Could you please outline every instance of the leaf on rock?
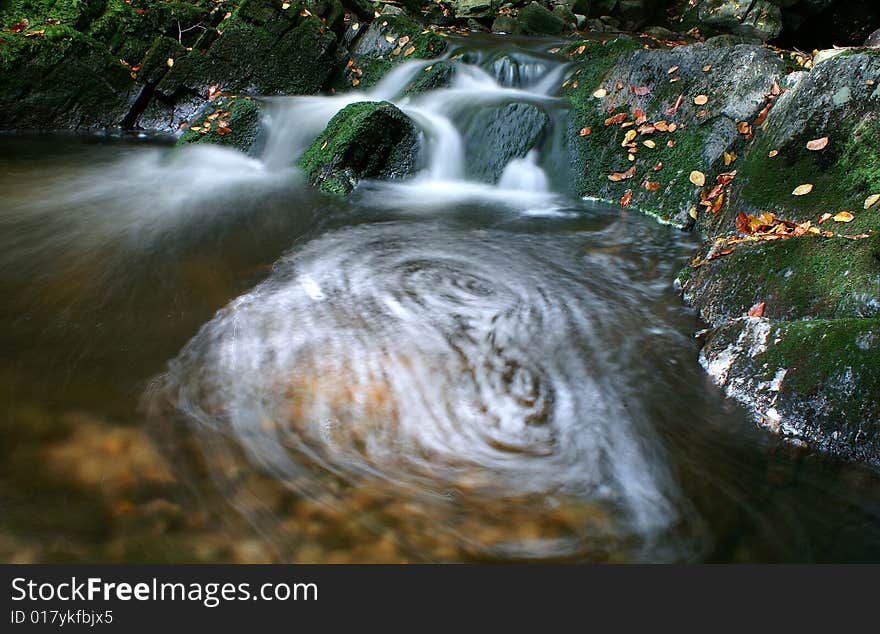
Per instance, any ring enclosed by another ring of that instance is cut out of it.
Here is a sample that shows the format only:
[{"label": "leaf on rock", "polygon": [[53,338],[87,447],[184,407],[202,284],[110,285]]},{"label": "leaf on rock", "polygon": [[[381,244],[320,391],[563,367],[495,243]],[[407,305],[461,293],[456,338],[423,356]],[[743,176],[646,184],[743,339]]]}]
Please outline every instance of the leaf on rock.
[{"label": "leaf on rock", "polygon": [[695,170],[690,173],[689,178],[690,182],[699,187],[705,186],[706,178],[705,174],[697,170]]},{"label": "leaf on rock", "polygon": [[854,219],[854,215],[847,211],[841,211],[833,216],[833,220],[836,222],[841,222],[846,223],[850,222]]},{"label": "leaf on rock", "polygon": [[607,92],[604,88],[600,88],[593,92],[592,96],[599,99],[603,98],[607,96]]},{"label": "leaf on rock", "polygon": [[763,317],[766,303],[762,301],[755,304],[749,309],[748,314],[749,317]]},{"label": "leaf on rock", "polygon": [[631,204],[633,199],[633,193],[631,189],[627,189],[624,194],[620,200],[620,204],[623,206],[627,206]]},{"label": "leaf on rock", "polygon": [[865,200],[864,205],[865,210],[869,209],[879,201],[880,201],[880,194],[875,194],[870,196]]},{"label": "leaf on rock", "polygon": [[799,196],[805,195],[810,193],[813,189],[813,184],[803,184],[798,186],[792,191],[792,195]]},{"label": "leaf on rock", "polygon": [[814,151],[818,151],[823,149],[827,146],[830,138],[826,136],[821,138],[812,140],[807,142],[806,147],[809,150]]},{"label": "leaf on rock", "polygon": [[592,131],[592,129],[589,125],[579,130],[579,136],[584,137],[590,135]]},{"label": "leaf on rock", "polygon": [[694,103],[699,106],[702,106],[707,104],[710,98],[706,95],[702,94],[701,95],[697,95],[694,99]]}]

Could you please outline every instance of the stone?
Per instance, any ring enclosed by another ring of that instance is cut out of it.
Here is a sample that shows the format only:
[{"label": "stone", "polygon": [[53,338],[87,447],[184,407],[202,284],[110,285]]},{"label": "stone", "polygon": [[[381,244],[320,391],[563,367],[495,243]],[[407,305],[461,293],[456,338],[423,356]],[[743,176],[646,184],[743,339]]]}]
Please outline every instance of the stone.
[{"label": "stone", "polygon": [[465,154],[469,176],[482,181],[497,182],[509,160],[524,157],[535,145],[548,124],[549,116],[535,105],[519,102],[499,106],[493,106],[480,109],[472,119],[464,123]]},{"label": "stone", "polygon": [[564,27],[564,21],[540,4],[536,2],[532,2],[521,9],[518,14],[518,19],[524,31],[531,34],[538,35],[557,35],[561,33]]},{"label": "stone", "polygon": [[365,178],[390,179],[408,176],[416,171],[419,144],[417,132],[411,120],[392,104],[385,102],[359,102],[348,106],[335,115],[326,128],[318,137],[300,159],[299,164],[306,173],[311,183],[327,193],[346,196],[353,190],[360,180]]}]

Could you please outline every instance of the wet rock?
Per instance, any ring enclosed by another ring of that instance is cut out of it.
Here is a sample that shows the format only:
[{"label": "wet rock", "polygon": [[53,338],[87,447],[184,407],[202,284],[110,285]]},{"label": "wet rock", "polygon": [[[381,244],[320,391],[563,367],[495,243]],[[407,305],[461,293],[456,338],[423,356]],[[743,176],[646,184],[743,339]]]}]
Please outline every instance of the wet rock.
[{"label": "wet rock", "polygon": [[[765,104],[772,83],[783,75],[783,63],[771,50],[753,45],[715,46],[696,44],[665,50],[643,50],[638,41],[619,38],[604,44],[586,41],[580,47],[572,44],[577,70],[566,87],[571,106],[569,145],[577,194],[618,202],[631,189],[635,206],[664,220],[683,227],[692,223],[692,211],[701,201],[700,189],[690,179],[691,172],[721,173],[723,153],[744,143],[736,122],[754,118]],[[642,123],[635,124],[638,109],[644,116]],[[699,105],[694,100],[702,95],[707,101]],[[626,117],[614,124],[610,116]]]},{"label": "wet rock", "polygon": [[208,105],[192,123],[178,140],[177,146],[192,144],[208,143],[229,146],[246,153],[254,153],[260,130],[260,103],[249,97],[232,95],[219,97]]},{"label": "wet rock", "polygon": [[521,34],[523,29],[520,23],[517,19],[510,16],[505,16],[503,15],[496,18],[493,22],[491,29],[493,33],[514,34]]},{"label": "wet rock", "polygon": [[880,366],[876,361],[880,352],[880,319],[858,319],[778,321],[761,318],[745,318],[729,322],[711,333],[701,353],[701,362],[712,377],[731,396],[749,407],[761,425],[800,444],[831,451],[849,458],[880,466]]},{"label": "wet rock", "polygon": [[507,105],[482,109],[464,126],[465,150],[469,174],[480,181],[497,182],[506,166],[512,159],[524,157],[535,145],[548,124],[549,119],[546,113],[534,105],[523,103],[512,103]]},{"label": "wet rock", "polygon": [[313,184],[329,194],[348,195],[362,178],[386,179],[402,177],[415,173],[418,150],[418,135],[410,119],[392,104],[385,102],[361,102],[347,106],[332,119],[325,130],[308,149],[300,160],[300,164]]},{"label": "wet rock", "polygon": [[880,29],[877,29],[867,37],[863,45],[866,47],[876,48],[880,48]]},{"label": "wet rock", "polygon": [[453,61],[444,60],[428,66],[413,80],[409,87],[405,90],[405,94],[412,96],[441,88],[448,87],[454,78],[457,66]]},{"label": "wet rock", "polygon": [[518,20],[525,32],[536,35],[557,35],[561,33],[564,27],[564,21],[556,15],[537,2],[532,2],[519,10],[518,16]]}]

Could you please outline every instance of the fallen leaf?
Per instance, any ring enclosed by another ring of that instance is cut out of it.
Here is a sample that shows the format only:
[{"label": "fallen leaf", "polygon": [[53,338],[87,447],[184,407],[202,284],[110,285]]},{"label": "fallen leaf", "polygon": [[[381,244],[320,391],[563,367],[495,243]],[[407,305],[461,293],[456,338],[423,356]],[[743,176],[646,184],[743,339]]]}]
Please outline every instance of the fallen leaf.
[{"label": "fallen leaf", "polygon": [[707,65],[702,68],[703,72],[707,72],[711,70],[712,66],[713,65]]},{"label": "fallen leaf", "polygon": [[750,226],[750,221],[752,220],[752,216],[749,215],[742,212],[740,212],[737,216],[735,220],[735,225],[737,230],[741,233],[747,234],[751,233]]},{"label": "fallen leaf", "polygon": [[404,52],[404,56],[408,56],[415,52],[416,49],[415,49],[414,45],[410,45]]},{"label": "fallen leaf", "polygon": [[674,116],[677,112],[683,102],[683,95],[679,95],[675,102],[671,107],[667,109],[666,114],[669,116]]},{"label": "fallen leaf", "polygon": [[634,177],[636,169],[635,164],[626,171],[624,172],[616,172],[609,175],[607,178],[613,182],[617,182],[622,180],[626,180]]},{"label": "fallen leaf", "polygon": [[634,140],[637,134],[637,130],[629,130],[625,135],[622,143],[620,145],[625,146],[629,143]]},{"label": "fallen leaf", "polygon": [[648,139],[648,140],[643,141],[643,145],[647,147],[652,149],[656,147],[656,143],[652,140]]},{"label": "fallen leaf", "polygon": [[821,215],[818,221],[819,225],[823,223],[832,217],[832,214],[826,212]]},{"label": "fallen leaf", "polygon": [[169,58],[166,59],[166,64],[169,68],[173,67],[174,63],[174,59],[169,57]]},{"label": "fallen leaf", "polygon": [[19,22],[12,25],[9,30],[14,33],[19,33],[23,31],[29,24],[29,20],[25,18]]},{"label": "fallen leaf", "polygon": [[646,190],[651,192],[655,192],[659,191],[660,187],[660,182],[647,180],[643,185]]},{"label": "fallen leaf", "polygon": [[700,106],[708,104],[709,98],[707,95],[702,94],[700,95],[699,95],[694,98],[694,102],[695,104]]},{"label": "fallen leaf", "polygon": [[792,191],[792,195],[799,196],[805,195],[809,193],[813,190],[813,184],[803,184],[798,186]]},{"label": "fallen leaf", "polygon": [[592,96],[599,99],[603,98],[607,96],[607,92],[604,88],[600,88],[593,92]]},{"label": "fallen leaf", "polygon": [[850,222],[854,219],[854,215],[847,211],[841,211],[833,216],[833,220],[836,222],[841,222],[846,223]]},{"label": "fallen leaf", "polygon": [[864,205],[864,209],[869,209],[879,201],[880,201],[880,194],[875,194],[870,196],[865,200]]},{"label": "fallen leaf", "polygon": [[633,193],[631,189],[627,189],[624,194],[620,200],[620,204],[623,206],[627,206],[630,205],[633,199]]},{"label": "fallen leaf", "polygon": [[620,124],[624,122],[628,115],[624,112],[622,112],[607,118],[604,123],[607,126]]},{"label": "fallen leaf", "polygon": [[756,118],[754,124],[756,126],[760,126],[765,123],[766,119],[768,115],[769,111],[773,104],[771,102],[766,105],[759,113]]},{"label": "fallen leaf", "polygon": [[586,126],[579,131],[579,136],[584,137],[590,135],[592,131],[592,129],[590,126]]},{"label": "fallen leaf", "polygon": [[285,2],[282,3],[282,7],[280,7],[284,10],[286,10],[290,8],[290,3],[285,1]]},{"label": "fallen leaf", "polygon": [[749,317],[763,317],[766,303],[762,301],[755,304],[749,309],[748,314]]},{"label": "fallen leaf", "polygon": [[630,89],[635,95],[640,96],[644,96],[650,94],[651,90],[648,86],[643,86],[637,87],[631,86]]},{"label": "fallen leaf", "polygon": [[699,187],[704,187],[706,180],[705,174],[697,170],[695,170],[690,173],[689,178],[690,182]]},{"label": "fallen leaf", "polygon": [[806,143],[806,147],[808,150],[815,151],[822,150],[827,146],[830,138],[826,136],[821,138],[812,140]]},{"label": "fallen leaf", "polygon": [[211,101],[217,97],[220,93],[220,84],[213,84],[208,87],[208,91],[207,96],[209,101]]},{"label": "fallen leaf", "polygon": [[773,150],[771,150],[768,155],[771,158],[773,158],[779,154],[779,151],[775,149]]},{"label": "fallen leaf", "polygon": [[670,68],[669,68],[667,72],[668,74],[672,74],[679,69],[679,66],[674,66]]},{"label": "fallen leaf", "polygon": [[396,38],[394,36],[390,35],[385,35],[385,38],[386,42],[391,43],[395,42]]},{"label": "fallen leaf", "polygon": [[658,171],[662,170],[663,166],[663,164],[662,162],[658,162],[653,168],[654,171]]},{"label": "fallen leaf", "polygon": [[752,125],[745,121],[738,122],[737,128],[739,132],[744,135],[752,135]]}]

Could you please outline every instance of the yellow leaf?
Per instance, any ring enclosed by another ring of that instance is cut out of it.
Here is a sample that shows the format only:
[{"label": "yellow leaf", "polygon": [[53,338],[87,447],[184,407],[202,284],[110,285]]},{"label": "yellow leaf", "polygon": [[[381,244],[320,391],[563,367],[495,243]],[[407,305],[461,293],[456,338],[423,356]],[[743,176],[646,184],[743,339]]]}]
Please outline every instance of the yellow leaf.
[{"label": "yellow leaf", "polygon": [[705,174],[700,171],[695,170],[690,173],[689,178],[690,182],[699,187],[704,187],[706,180]]},{"label": "yellow leaf", "polygon": [[624,137],[624,141],[620,145],[625,146],[634,140],[638,132],[634,129],[629,129]]},{"label": "yellow leaf", "polygon": [[728,166],[735,161],[736,161],[737,157],[736,153],[732,151],[728,152],[723,153],[724,162],[725,166]]},{"label": "yellow leaf", "polygon": [[768,156],[771,158],[773,158],[779,154],[779,151],[775,149],[770,151]]},{"label": "yellow leaf", "polygon": [[798,186],[792,191],[792,195],[799,196],[805,195],[809,193],[813,190],[813,184],[803,184]]},{"label": "yellow leaf", "polygon": [[868,197],[865,201],[864,205],[864,209],[869,209],[879,201],[880,201],[880,194],[875,194]]},{"label": "yellow leaf", "polygon": [[597,89],[593,94],[593,97],[600,99],[605,97],[607,96],[607,92],[608,91],[603,88],[599,88],[601,89]]},{"label": "yellow leaf", "polygon": [[821,138],[812,140],[806,143],[806,147],[808,150],[815,151],[822,150],[827,146],[830,138],[826,136]]},{"label": "yellow leaf", "polygon": [[679,69],[679,66],[674,66],[670,68],[669,68],[667,72],[668,74],[672,74]]},{"label": "yellow leaf", "polygon": [[649,148],[653,148],[652,149],[656,147],[656,143],[652,140],[645,140],[642,144]]},{"label": "yellow leaf", "polygon": [[169,68],[174,66],[174,59],[169,57],[166,61],[166,64]]},{"label": "yellow leaf", "polygon": [[843,222],[847,223],[852,221],[854,218],[853,214],[847,211],[842,211],[833,216],[833,220],[836,222]]}]

